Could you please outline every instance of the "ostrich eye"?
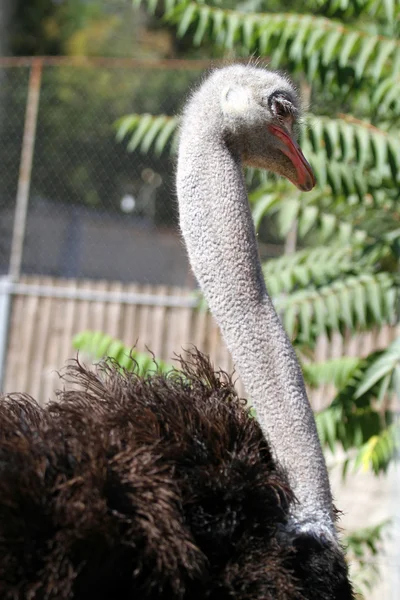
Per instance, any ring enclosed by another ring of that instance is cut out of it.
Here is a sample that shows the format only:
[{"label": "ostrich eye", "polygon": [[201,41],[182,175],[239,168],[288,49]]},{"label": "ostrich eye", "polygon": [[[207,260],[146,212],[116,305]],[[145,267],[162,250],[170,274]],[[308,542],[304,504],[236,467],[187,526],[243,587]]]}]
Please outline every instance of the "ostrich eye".
[{"label": "ostrich eye", "polygon": [[268,100],[269,107],[272,113],[281,121],[283,121],[289,118],[296,118],[297,114],[297,109],[288,95],[283,92],[276,92],[270,96]]}]

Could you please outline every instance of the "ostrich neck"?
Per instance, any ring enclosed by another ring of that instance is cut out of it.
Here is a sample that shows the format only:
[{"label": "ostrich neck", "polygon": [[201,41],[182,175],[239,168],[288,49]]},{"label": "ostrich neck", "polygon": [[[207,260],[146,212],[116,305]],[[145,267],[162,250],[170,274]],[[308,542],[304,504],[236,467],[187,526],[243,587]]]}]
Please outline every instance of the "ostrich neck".
[{"label": "ostrich neck", "polygon": [[198,114],[184,120],[179,151],[177,180],[181,227],[193,270],[198,280],[257,413],[258,420],[276,458],[285,468],[298,501],[292,514],[292,524],[299,531],[309,531],[335,539],[332,501],[327,471],[299,364],[292,346],[284,330],[265,287],[240,159],[228,148],[219,132],[218,120],[211,119],[208,112],[207,118],[201,119]]}]

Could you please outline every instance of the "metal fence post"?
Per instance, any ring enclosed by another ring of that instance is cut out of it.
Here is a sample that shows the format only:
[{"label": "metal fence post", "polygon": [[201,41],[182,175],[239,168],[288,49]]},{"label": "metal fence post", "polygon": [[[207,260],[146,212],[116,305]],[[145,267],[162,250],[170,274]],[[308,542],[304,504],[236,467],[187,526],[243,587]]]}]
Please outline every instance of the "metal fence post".
[{"label": "metal fence post", "polygon": [[12,284],[8,275],[4,277],[0,278],[0,392],[3,388],[5,371],[7,346],[8,332],[10,311],[11,295],[11,291]]},{"label": "metal fence post", "polygon": [[36,58],[32,63],[30,75],[22,147],[16,202],[15,214],[11,248],[9,274],[14,282],[18,280],[20,275],[27,215],[33,158],[39,102],[41,84],[42,66],[42,61]]},{"label": "metal fence post", "polygon": [[9,269],[8,276],[1,279],[0,284],[0,389],[2,389],[4,376],[7,347],[8,330],[10,314],[12,288],[13,282],[18,281],[20,276],[23,252],[32,168],[41,83],[42,67],[42,59],[33,59],[30,74],[25,119],[16,201],[14,222],[11,246]]}]

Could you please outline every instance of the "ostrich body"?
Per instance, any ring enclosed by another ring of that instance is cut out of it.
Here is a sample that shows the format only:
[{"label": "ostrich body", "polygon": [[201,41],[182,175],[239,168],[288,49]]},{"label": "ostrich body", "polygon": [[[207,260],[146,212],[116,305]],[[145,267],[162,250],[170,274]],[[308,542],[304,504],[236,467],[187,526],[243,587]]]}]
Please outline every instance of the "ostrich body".
[{"label": "ostrich body", "polygon": [[110,361],[93,372],[74,362],[65,374],[76,386],[42,409],[29,397],[12,395],[0,402],[0,597],[9,600],[87,600],[164,599],[179,600],[351,600],[353,596],[344,557],[337,538],[328,476],[298,362],[265,288],[241,168],[242,163],[264,167],[285,176],[305,191],[314,185],[313,173],[292,136],[299,110],[293,86],[281,76],[253,67],[234,66],[215,71],[190,99],[183,118],[177,176],[181,226],[192,266],[256,408],[259,422],[252,418],[225,373],[215,372],[205,357],[196,351],[181,361],[182,372],[144,377],[122,371]]}]

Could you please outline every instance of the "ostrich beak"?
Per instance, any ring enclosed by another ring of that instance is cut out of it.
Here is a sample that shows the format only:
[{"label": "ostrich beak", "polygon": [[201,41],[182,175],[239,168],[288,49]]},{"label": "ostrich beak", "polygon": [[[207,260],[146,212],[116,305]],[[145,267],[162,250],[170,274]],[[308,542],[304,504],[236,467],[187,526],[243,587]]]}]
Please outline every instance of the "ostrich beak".
[{"label": "ostrich beak", "polygon": [[294,139],[283,129],[275,125],[272,124],[268,126],[271,133],[280,139],[283,144],[281,150],[289,159],[295,168],[297,176],[297,180],[291,180],[297,187],[303,191],[310,191],[315,186],[316,180],[310,165],[304,156],[301,149]]}]

